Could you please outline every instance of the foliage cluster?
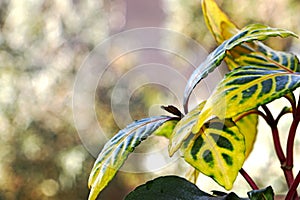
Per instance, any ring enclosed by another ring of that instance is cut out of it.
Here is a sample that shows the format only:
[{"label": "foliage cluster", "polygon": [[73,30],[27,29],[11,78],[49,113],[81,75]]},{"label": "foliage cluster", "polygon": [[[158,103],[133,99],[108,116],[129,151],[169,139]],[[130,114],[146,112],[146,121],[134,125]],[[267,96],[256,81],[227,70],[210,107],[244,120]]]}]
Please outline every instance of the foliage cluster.
[{"label": "foliage cluster", "polygon": [[[236,26],[218,6],[214,0],[202,0],[202,7],[203,13],[207,26],[219,45],[193,73],[190,77],[185,89],[183,104],[185,115],[173,106],[161,107],[173,115],[151,117],[136,121],[121,130],[112,138],[108,141],[100,153],[91,172],[88,184],[91,189],[89,199],[94,200],[113,178],[128,156],[140,143],[151,135],[163,136],[169,138],[169,153],[171,157],[176,151],[181,151],[183,157],[195,170],[193,174],[195,181],[200,172],[210,177],[227,190],[231,189],[238,174],[240,172],[254,190],[247,194],[250,199],[273,199],[274,194],[270,187],[260,190],[255,183],[242,167],[253,148],[257,132],[258,117],[262,117],[271,128],[273,136],[274,146],[289,188],[286,199],[299,199],[296,190],[300,181],[300,171],[295,178],[292,171],[293,165],[293,153],[296,130],[300,120],[300,106],[292,92],[300,86],[300,65],[297,57],[291,53],[274,50],[261,42],[270,37],[298,37],[292,32],[259,24],[251,24],[241,29]],[[189,98],[193,90],[201,80],[220,65],[223,60],[227,63],[229,71],[208,99],[202,102],[192,110],[188,109]],[[146,184],[144,190],[139,188],[126,198],[131,199],[139,199],[135,195],[146,195],[152,187],[158,187],[162,190],[172,191],[165,182],[169,183],[179,181],[179,185],[185,184],[175,177],[165,177]],[[288,133],[287,148],[285,154],[281,146],[278,130],[278,121],[286,114],[290,114],[294,117]],[[203,199],[221,199],[214,196],[220,196],[224,199],[242,199],[233,194],[221,194],[217,192],[212,196],[201,191],[193,192],[192,186],[188,185],[188,189],[191,193],[189,199],[195,199],[192,195],[206,197]],[[267,104],[279,98],[286,98],[290,103],[290,107],[284,107],[275,118],[267,106]],[[154,189],[155,198],[161,198]]]}]

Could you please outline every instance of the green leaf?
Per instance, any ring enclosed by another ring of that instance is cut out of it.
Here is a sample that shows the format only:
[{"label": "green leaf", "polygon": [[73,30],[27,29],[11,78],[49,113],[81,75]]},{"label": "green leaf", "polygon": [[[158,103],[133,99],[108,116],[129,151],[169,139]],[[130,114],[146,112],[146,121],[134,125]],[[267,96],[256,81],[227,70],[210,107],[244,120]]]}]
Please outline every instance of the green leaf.
[{"label": "green leaf", "polygon": [[196,123],[199,115],[202,109],[205,104],[205,101],[201,103],[195,108],[191,111],[179,121],[174,130],[170,138],[169,149],[169,153],[171,157],[180,147],[183,143],[189,136],[191,133],[192,128]]},{"label": "green leaf", "polygon": [[249,200],[273,200],[274,198],[274,194],[273,190],[271,186],[268,186],[267,188],[259,190],[254,190],[247,193],[249,198],[251,199]]},{"label": "green leaf", "polygon": [[191,93],[197,84],[211,72],[219,65],[226,55],[226,51],[228,51],[241,44],[241,43],[254,41],[255,40],[264,40],[272,36],[277,36],[284,37],[293,36],[298,37],[293,33],[283,29],[276,28],[272,28],[264,25],[258,24],[254,24],[244,27],[240,32],[224,42],[213,51],[206,59],[192,74],[186,86],[184,93],[184,97],[183,104],[186,113],[188,109],[188,101]]},{"label": "green leaf", "polygon": [[293,73],[283,70],[277,70],[272,67],[268,68],[268,67],[263,68],[251,66],[243,66],[232,71],[220,82],[214,92],[207,101],[196,124],[193,128],[192,132],[197,133],[206,121],[210,119],[213,116],[217,116],[222,119],[225,118],[232,118],[242,113],[256,108],[262,105],[270,102],[285,95],[300,86],[300,73]]},{"label": "green leaf", "polygon": [[234,193],[225,194],[221,196],[213,196],[200,190],[197,186],[181,177],[175,176],[166,176],[157,178],[137,187],[134,191],[130,192],[124,200],[154,200],[152,199],[159,200],[247,200],[243,198],[240,198]]},{"label": "green leaf", "polygon": [[167,121],[163,124],[155,131],[154,130],[153,135],[162,136],[166,137],[166,138],[170,139],[171,136],[176,125],[179,121],[181,119],[177,118],[174,118],[174,119]]},{"label": "green leaf", "polygon": [[184,159],[190,164],[202,173],[214,179],[218,183],[226,189],[230,190],[244,162],[245,158],[245,143],[243,134],[241,134],[237,126],[232,122],[228,120],[222,121],[218,119],[214,119],[206,123],[197,134],[191,136],[184,144],[181,149],[184,155]]},{"label": "green leaf", "polygon": [[89,178],[88,185],[91,190],[89,196],[89,200],[94,200],[98,195],[107,185],[111,180],[127,158],[128,156],[134,149],[138,145],[149,136],[158,128],[164,123],[169,120],[173,119],[172,117],[164,116],[155,117],[147,118],[134,122],[118,132],[115,136],[106,143],[95,162]]},{"label": "green leaf", "polygon": [[198,187],[183,178],[176,176],[166,176],[164,177],[160,177],[153,180],[149,181],[145,184],[138,187],[127,196],[124,200],[141,200],[139,199],[148,200],[172,200],[176,199],[185,200],[199,200],[201,196],[208,197],[212,197],[212,196],[198,189]]}]

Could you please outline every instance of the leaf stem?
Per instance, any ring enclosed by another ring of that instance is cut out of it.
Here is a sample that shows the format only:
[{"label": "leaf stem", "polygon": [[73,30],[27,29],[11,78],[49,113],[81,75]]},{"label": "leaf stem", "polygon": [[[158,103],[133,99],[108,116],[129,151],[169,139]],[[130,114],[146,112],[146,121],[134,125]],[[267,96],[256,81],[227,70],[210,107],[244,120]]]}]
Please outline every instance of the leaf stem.
[{"label": "leaf stem", "polygon": [[249,115],[254,114],[260,115],[262,117],[267,121],[267,116],[262,112],[256,109],[248,111],[244,113],[243,113],[240,115],[235,119],[234,120],[235,123],[242,119],[243,118]]},{"label": "leaf stem", "polygon": [[[300,171],[298,171],[298,173],[288,192],[286,196],[285,200],[292,200],[295,194],[297,194],[296,191],[297,188],[300,182]],[[297,196],[294,198],[299,199]]]},{"label": "leaf stem", "polygon": [[291,93],[291,96],[287,95],[284,96],[290,103],[292,107],[293,115],[294,116],[296,115],[294,115],[296,110],[297,110],[296,106],[295,97],[293,93]]},{"label": "leaf stem", "polygon": [[248,183],[253,190],[258,190],[259,188],[254,181],[249,175],[242,167],[239,171],[240,173]]},{"label": "leaf stem", "polygon": [[273,140],[274,145],[276,154],[279,160],[281,165],[283,165],[286,161],[286,160],[280,141],[279,132],[277,126],[276,120],[274,118],[272,114],[266,105],[262,105],[262,107],[266,114],[267,118],[266,122],[268,123],[271,128],[272,132]]}]

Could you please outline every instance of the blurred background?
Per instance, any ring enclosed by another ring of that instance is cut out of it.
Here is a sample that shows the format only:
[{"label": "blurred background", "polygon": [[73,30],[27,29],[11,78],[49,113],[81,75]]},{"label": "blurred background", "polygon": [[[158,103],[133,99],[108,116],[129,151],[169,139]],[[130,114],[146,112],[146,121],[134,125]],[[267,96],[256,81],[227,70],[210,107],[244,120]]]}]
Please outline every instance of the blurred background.
[{"label": "blurred background", "polygon": [[[189,36],[199,43],[209,52],[217,45],[205,26],[201,10],[200,0],[151,0],[113,0],[109,1],[91,0],[84,1],[74,0],[39,0],[17,1],[0,0],[0,143],[0,199],[6,200],[23,199],[87,199],[88,193],[87,180],[95,159],[83,146],[74,125],[72,110],[72,91],[77,72],[87,56],[98,44],[111,35],[134,28],[149,26],[167,28]],[[287,29],[300,34],[300,2],[296,0],[249,0],[245,1],[219,0],[219,4],[229,14],[239,27],[256,22]],[[245,168],[263,188],[271,183],[278,193],[284,193],[286,189],[279,167],[278,161],[274,157],[269,129],[260,134],[253,153],[246,162]],[[174,174],[184,174],[181,167],[174,166],[167,169],[144,174],[120,172],[105,191],[100,195],[99,199],[121,199],[136,186],[159,175]],[[171,97],[159,87],[149,86],[136,91],[131,97],[130,108],[132,118],[137,119],[153,114],[152,106]],[[121,128],[116,123],[112,114],[110,94],[114,84],[111,80],[106,80],[110,83],[99,85],[96,95],[96,112],[106,114],[98,117],[107,132],[112,135]],[[299,40],[289,39],[269,39],[267,43],[275,49],[291,51],[299,55]],[[108,76],[124,74],[135,64],[130,56],[115,63]],[[203,190],[222,189],[201,175],[198,186]],[[250,188],[239,176],[234,188],[244,197]],[[170,39],[169,44],[182,46],[182,51],[187,51],[186,45]],[[287,130],[289,122],[288,118],[280,125],[283,132]],[[298,138],[296,142],[295,153],[300,154]],[[295,168],[299,171],[299,156],[295,160]],[[286,102],[276,101],[273,107],[280,106]],[[100,149],[104,144],[98,144]],[[262,121],[260,127],[265,126]]]}]

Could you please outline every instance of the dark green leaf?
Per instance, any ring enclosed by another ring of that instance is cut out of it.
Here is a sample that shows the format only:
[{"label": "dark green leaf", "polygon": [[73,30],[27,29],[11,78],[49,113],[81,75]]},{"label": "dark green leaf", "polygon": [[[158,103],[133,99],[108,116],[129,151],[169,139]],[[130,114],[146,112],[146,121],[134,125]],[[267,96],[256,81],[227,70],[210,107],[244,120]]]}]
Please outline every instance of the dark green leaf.
[{"label": "dark green leaf", "polygon": [[259,190],[254,190],[247,193],[250,199],[251,200],[273,200],[274,198],[274,194],[273,190],[271,186],[268,186],[267,188]]},{"label": "dark green leaf", "polygon": [[147,200],[243,200],[233,193],[219,197],[213,196],[200,190],[197,186],[181,177],[175,176],[166,176],[164,177],[160,177],[153,180],[149,181],[143,185],[139,186],[126,197],[125,200],[142,200],[140,199]]}]

